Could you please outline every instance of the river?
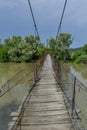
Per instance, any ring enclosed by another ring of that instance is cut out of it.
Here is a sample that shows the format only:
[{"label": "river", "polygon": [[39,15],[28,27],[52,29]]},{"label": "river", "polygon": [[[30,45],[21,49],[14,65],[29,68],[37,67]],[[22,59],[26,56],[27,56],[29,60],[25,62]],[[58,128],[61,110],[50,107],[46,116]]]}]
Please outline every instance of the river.
[{"label": "river", "polygon": [[71,69],[71,73],[77,77],[86,87],[87,85],[87,64],[83,65],[85,64],[79,64],[81,65],[76,64],[72,64],[70,67]]},{"label": "river", "polygon": [[19,74],[15,76],[15,79],[13,78],[15,80],[11,81],[13,85],[15,81],[20,78],[23,78],[16,86],[9,91],[4,96],[0,97],[0,130],[7,130],[8,128],[8,124],[10,120],[11,122],[11,116],[10,116],[12,112],[15,112],[18,108],[22,101],[24,96],[26,95],[27,91],[29,88],[29,83],[30,83],[29,79],[31,79],[33,75],[31,72],[29,76],[28,74],[25,78],[25,76],[27,73],[32,71],[32,66],[31,64],[19,63],[20,64],[12,63],[0,63],[0,89],[1,87],[5,82],[13,77],[14,77],[14,76],[18,71],[23,69],[23,72],[22,70],[20,76]]},{"label": "river", "polygon": [[[65,88],[66,86],[66,88],[69,92],[72,98],[72,94],[74,85],[74,75],[77,79],[76,78],[76,83],[75,87],[76,85],[75,91],[76,89],[75,103],[78,113],[79,116],[81,120],[80,121],[81,127],[85,128],[85,130],[87,130],[87,64],[83,65],[85,64],[64,64],[64,69],[62,70],[66,70],[62,72],[64,73],[63,76],[64,81],[66,81]],[[71,74],[72,72],[72,76]]]}]

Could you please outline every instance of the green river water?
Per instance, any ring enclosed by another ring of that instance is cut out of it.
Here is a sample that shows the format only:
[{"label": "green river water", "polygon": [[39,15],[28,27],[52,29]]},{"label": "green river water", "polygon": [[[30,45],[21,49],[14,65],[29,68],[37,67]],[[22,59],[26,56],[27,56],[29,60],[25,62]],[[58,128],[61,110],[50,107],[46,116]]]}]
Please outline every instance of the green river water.
[{"label": "green river water", "polygon": [[[73,65],[69,64],[64,64],[64,68],[65,72],[63,70],[64,75],[63,73],[64,77],[63,75],[65,82],[66,80],[66,85],[65,83],[66,88],[69,92],[71,96],[69,97],[72,97],[72,95],[74,84],[74,75],[77,79],[76,78],[76,83],[75,87],[76,85],[75,91],[76,89],[75,96],[75,105],[79,116],[81,120],[80,121],[80,126],[84,128],[86,129],[84,130],[87,130],[87,63],[86,65],[82,64],[71,64]],[[73,76],[71,74],[72,72]]]}]

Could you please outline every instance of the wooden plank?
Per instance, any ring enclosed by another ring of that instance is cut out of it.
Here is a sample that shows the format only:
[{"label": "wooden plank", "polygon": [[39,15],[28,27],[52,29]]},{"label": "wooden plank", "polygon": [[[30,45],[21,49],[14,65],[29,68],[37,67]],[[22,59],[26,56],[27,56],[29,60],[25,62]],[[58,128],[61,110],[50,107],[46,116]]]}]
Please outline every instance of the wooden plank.
[{"label": "wooden plank", "polygon": [[[34,90],[41,89],[45,89],[49,91],[49,89],[53,89],[59,92],[61,91],[62,90],[61,89],[54,85],[39,85],[35,87],[34,86]],[[62,93],[63,92],[61,92],[61,93]]]},{"label": "wooden plank", "polygon": [[26,107],[32,106],[33,107],[39,107],[37,108],[42,107],[50,107],[51,108],[52,107],[65,106],[65,103],[60,101],[61,102],[50,102],[44,103],[46,102],[39,103],[35,103],[29,102]]},{"label": "wooden plank", "polygon": [[46,97],[39,97],[35,98],[31,97],[29,102],[32,103],[30,102],[34,103],[32,102],[39,103],[42,102],[40,103],[46,102],[44,103],[49,102],[56,102],[60,101],[58,102],[62,101],[63,103],[64,100],[62,96],[59,96],[58,98],[54,96],[55,97],[47,97],[47,100]]},{"label": "wooden plank", "polygon": [[41,125],[54,124],[64,124],[62,123],[66,124],[64,123],[70,123],[68,116],[62,115],[60,116],[53,116],[39,117],[41,118],[37,117],[31,117],[33,116],[29,117],[23,117],[21,124],[24,125]]},{"label": "wooden plank", "polygon": [[[50,100],[48,99],[52,100],[50,99],[55,99],[55,101],[58,100],[63,100],[64,101],[63,95],[61,94],[57,94],[59,95],[44,95],[46,96],[42,95],[44,96],[36,95],[32,95],[30,99],[30,100],[35,99],[37,98],[38,100],[41,99],[43,100],[44,99]],[[50,90],[50,89],[49,88],[49,90]]]},{"label": "wooden plank", "polygon": [[[40,92],[43,91],[57,91],[57,88],[55,87],[49,87],[51,86],[47,87],[48,86],[44,87],[40,86],[39,87],[35,87],[33,90],[33,91],[37,91],[35,92],[40,91]],[[59,90],[59,89],[58,88],[58,90]]]},{"label": "wooden plank", "polygon": [[13,112],[12,111],[11,116],[17,117],[15,116],[19,116],[19,112]]},{"label": "wooden plank", "polygon": [[48,72],[41,72],[40,75],[48,75],[48,76],[53,74],[50,72],[46,73]]},{"label": "wooden plank", "polygon": [[15,121],[13,122],[17,121],[18,118],[17,117],[13,117],[12,120],[13,121]]},{"label": "wooden plank", "polygon": [[58,94],[58,92],[55,88],[55,90],[51,90],[51,89],[48,91],[44,89],[43,90],[39,89],[35,90],[37,89],[33,90],[31,94],[35,94],[36,96],[36,94],[41,95],[49,95],[50,93],[50,95],[54,94]]},{"label": "wooden plank", "polygon": [[[50,110],[46,111],[37,111],[39,112],[35,111],[30,111],[29,108],[26,112],[25,110],[24,116],[27,116],[32,117],[30,116],[34,117],[35,116],[39,117],[43,116],[41,117],[47,116],[55,116],[53,115],[59,116],[64,115],[68,115],[68,112],[66,110],[62,110],[58,111],[60,110],[54,111],[55,110],[49,111]],[[51,117],[51,118],[52,118],[53,117]]]},{"label": "wooden plank", "polygon": [[[36,91],[32,91],[31,95],[52,95],[53,94],[57,95],[58,94],[58,92],[55,92],[55,93],[51,91],[42,91],[42,92],[41,91],[38,91],[36,92]],[[41,92],[41,93],[40,93]]]},{"label": "wooden plank", "polygon": [[41,82],[37,83],[37,85],[57,85],[57,83],[55,82]]},{"label": "wooden plank", "polygon": [[47,76],[49,75],[44,75],[40,78],[46,80],[51,81],[51,79],[54,79],[54,76],[52,75]]},{"label": "wooden plank", "polygon": [[12,126],[13,127],[15,122],[13,121],[11,121],[8,125],[8,130],[12,130]]},{"label": "wooden plank", "polygon": [[[50,106],[46,106],[42,107],[44,106],[36,107],[38,106],[34,107],[30,105],[28,108],[27,106],[25,112],[28,113],[28,111],[59,111],[66,110],[66,107],[64,105]],[[59,107],[58,108],[58,106],[59,106]]]},{"label": "wooden plank", "polygon": [[69,123],[67,124],[56,124],[42,125],[35,125],[25,126],[21,126],[21,130],[73,130],[70,124]]},{"label": "wooden plank", "polygon": [[49,80],[50,79],[46,79],[42,78],[39,82],[39,83],[43,82],[42,83],[46,82],[47,84],[47,82],[56,83],[55,79],[52,78]]},{"label": "wooden plank", "polygon": [[50,75],[45,75],[47,74],[43,75],[42,75],[40,79],[41,80],[47,80],[45,81],[49,80],[48,81],[54,80],[56,83],[56,80],[52,74]]},{"label": "wooden plank", "polygon": [[[44,88],[45,86],[46,88],[46,85],[42,84],[43,85],[39,85],[39,81],[37,85],[36,83],[36,86],[34,86],[38,88],[39,86]],[[59,86],[57,85],[51,85],[50,83],[50,86],[48,84],[47,87],[54,87]]]}]

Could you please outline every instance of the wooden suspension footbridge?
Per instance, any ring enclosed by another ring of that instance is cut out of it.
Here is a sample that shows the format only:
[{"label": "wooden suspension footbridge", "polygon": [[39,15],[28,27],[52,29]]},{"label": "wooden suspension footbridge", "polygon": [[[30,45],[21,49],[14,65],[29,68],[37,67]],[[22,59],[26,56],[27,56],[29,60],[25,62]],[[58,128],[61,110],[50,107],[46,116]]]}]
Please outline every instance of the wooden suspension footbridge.
[{"label": "wooden suspension footbridge", "polygon": [[54,77],[54,70],[53,72],[51,57],[50,58],[49,54],[45,60],[39,75],[39,80],[31,87],[29,93],[28,91],[28,95],[25,98],[22,105],[17,112],[13,112],[12,114],[13,118],[11,122],[9,124],[9,130],[73,130],[70,119],[65,102],[62,90],[61,89],[57,83],[56,79]]}]

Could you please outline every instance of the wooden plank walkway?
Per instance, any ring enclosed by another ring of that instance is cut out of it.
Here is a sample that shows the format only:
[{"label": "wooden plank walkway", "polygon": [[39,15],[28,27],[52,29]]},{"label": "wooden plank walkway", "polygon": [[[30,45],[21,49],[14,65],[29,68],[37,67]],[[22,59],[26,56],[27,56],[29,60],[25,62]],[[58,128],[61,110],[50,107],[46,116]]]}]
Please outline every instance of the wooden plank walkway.
[{"label": "wooden plank walkway", "polygon": [[66,106],[64,100],[63,94],[54,77],[54,73],[52,67],[51,59],[49,55],[48,55],[46,60],[45,61],[41,72],[40,73],[40,79],[36,84],[36,85],[33,89],[30,95],[30,97],[31,98],[27,99],[27,104],[21,123],[21,130],[73,130],[71,126],[70,120],[69,117]]}]

